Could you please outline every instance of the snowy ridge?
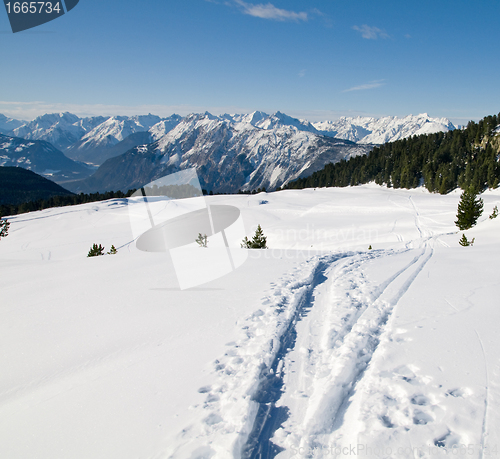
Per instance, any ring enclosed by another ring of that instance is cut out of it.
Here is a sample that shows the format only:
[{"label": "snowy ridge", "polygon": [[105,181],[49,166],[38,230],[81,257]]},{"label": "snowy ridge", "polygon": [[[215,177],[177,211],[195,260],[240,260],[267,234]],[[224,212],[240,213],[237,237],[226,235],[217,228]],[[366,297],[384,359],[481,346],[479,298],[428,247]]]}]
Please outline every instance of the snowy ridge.
[{"label": "snowy ridge", "polygon": [[263,119],[261,113],[232,119],[227,115],[219,117],[206,113],[201,115],[189,115],[156,142],[145,147],[137,147],[103,165],[81,190],[102,189],[125,189],[136,188],[163,175],[191,167],[198,168],[202,187],[215,192],[234,192],[261,188],[272,189],[279,187],[303,175],[308,175],[322,168],[325,164],[368,153],[372,147],[357,145],[351,142],[327,137],[311,132],[311,126],[297,121],[295,126],[280,123],[285,117],[280,113]]},{"label": "snowy ridge", "polygon": [[329,121],[313,123],[314,127],[325,135],[329,135],[335,137],[344,139],[363,144],[382,144],[387,142],[391,142],[415,135],[427,134],[439,132],[445,132],[456,128],[447,118],[431,118],[427,113],[416,115],[410,115],[403,118],[393,117],[389,116],[378,119],[369,117],[342,117],[337,121]]},{"label": "snowy ridge", "polygon": [[24,124],[24,122],[22,121],[10,118],[2,114],[0,114],[0,133],[6,134],[12,131],[20,126]]},{"label": "snowy ridge", "polygon": [[150,130],[153,126],[162,121],[159,116],[151,115],[126,117],[120,116],[113,116],[104,121],[82,137],[78,145],[72,148],[83,150],[98,147],[102,145],[115,145],[131,134],[138,132],[142,132]]}]

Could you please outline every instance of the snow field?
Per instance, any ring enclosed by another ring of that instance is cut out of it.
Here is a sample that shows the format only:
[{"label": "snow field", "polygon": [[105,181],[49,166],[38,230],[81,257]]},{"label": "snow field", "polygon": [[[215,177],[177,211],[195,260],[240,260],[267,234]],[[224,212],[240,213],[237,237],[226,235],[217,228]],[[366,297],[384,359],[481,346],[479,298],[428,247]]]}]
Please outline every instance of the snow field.
[{"label": "snow field", "polygon": [[[43,211],[12,217],[10,235],[0,242],[2,300],[0,331],[2,367],[9,369],[0,376],[0,458],[239,458],[279,451],[278,457],[332,457],[332,451],[354,451],[367,457],[444,457],[466,444],[463,457],[492,457],[498,442],[500,377],[497,292],[500,281],[497,272],[499,220],[486,217],[500,200],[498,190],[484,193],[485,211],[476,227],[464,233],[477,241],[473,247],[460,248],[454,223],[459,192],[442,197],[418,190],[394,190],[368,185],[353,188],[289,191],[248,196],[213,196],[207,202],[240,207],[249,237],[260,222],[271,250],[250,252],[248,261],[232,274],[193,289],[180,292],[169,256],[137,251],[132,241],[125,199]],[[86,259],[86,254],[93,242],[117,246],[118,255]]]}]

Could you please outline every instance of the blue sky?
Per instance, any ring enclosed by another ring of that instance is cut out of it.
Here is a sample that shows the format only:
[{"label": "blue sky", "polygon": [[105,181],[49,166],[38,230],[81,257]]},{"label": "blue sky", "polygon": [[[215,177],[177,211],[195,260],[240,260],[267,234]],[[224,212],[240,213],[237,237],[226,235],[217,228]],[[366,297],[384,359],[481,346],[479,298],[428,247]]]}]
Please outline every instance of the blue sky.
[{"label": "blue sky", "polygon": [[81,0],[74,9],[62,17],[31,30],[12,34],[5,11],[0,9],[0,114],[28,120],[47,112],[69,111],[81,116],[104,114],[144,114],[149,112],[163,116],[209,111],[215,114],[248,112],[260,110],[270,113],[279,110],[290,115],[311,120],[337,119],[341,116],[401,116],[426,112],[432,117],[447,117],[457,124],[500,112],[500,61],[498,57],[500,1],[424,0],[417,2],[373,0],[158,0]]}]

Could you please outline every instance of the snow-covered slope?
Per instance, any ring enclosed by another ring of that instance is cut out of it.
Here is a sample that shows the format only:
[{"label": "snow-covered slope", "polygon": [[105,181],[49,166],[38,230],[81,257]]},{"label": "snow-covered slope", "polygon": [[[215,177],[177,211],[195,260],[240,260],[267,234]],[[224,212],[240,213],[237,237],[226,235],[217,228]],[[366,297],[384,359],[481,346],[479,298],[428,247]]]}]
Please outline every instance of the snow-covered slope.
[{"label": "snow-covered slope", "polygon": [[[495,456],[500,442],[499,219],[488,219],[494,205],[500,205],[500,190],[484,192],[484,213],[477,226],[465,233],[475,246],[462,248],[454,225],[459,193],[435,195],[424,190],[390,190],[372,185],[341,189],[291,190],[250,196],[207,196],[206,203],[237,206],[250,236],[260,222],[270,250],[250,250],[247,262],[227,276],[190,290],[179,290],[170,256],[138,251],[132,239],[128,215],[140,203],[123,199],[41,211],[12,217],[9,235],[0,241],[0,457],[12,459],[261,458],[347,457],[414,459],[419,458],[464,457],[476,459]],[[93,242],[118,248],[118,255],[85,258]],[[192,261],[194,264],[200,251],[209,249],[194,248]],[[178,200],[176,209],[188,205]]]},{"label": "snow-covered slope", "polygon": [[148,129],[148,131],[152,137],[152,141],[158,140],[165,135],[181,122],[182,116],[174,114],[167,118],[163,119]]},{"label": "snow-covered slope", "polygon": [[13,130],[19,127],[25,123],[24,121],[18,120],[11,118],[4,116],[6,115],[0,114],[0,133],[7,134],[11,133]]},{"label": "snow-covered slope", "polygon": [[279,113],[264,118],[260,113],[232,118],[226,115],[219,117],[206,113],[186,117],[158,141],[150,145],[137,147],[119,157],[112,158],[102,165],[94,175],[81,184],[74,184],[73,191],[97,191],[138,188],[152,180],[182,169],[196,167],[203,187],[214,192],[232,192],[262,188],[276,188],[296,178],[309,175],[322,168],[326,164],[369,152],[370,147],[358,145],[348,141],[326,137],[315,133],[311,125],[287,117]]},{"label": "snow-covered slope", "polygon": [[455,126],[446,118],[431,118],[425,113],[416,116],[410,115],[403,118],[393,117],[384,117],[379,119],[368,117],[343,117],[336,121],[329,121],[312,123],[314,127],[325,135],[345,139],[364,144],[381,144],[394,141],[416,135],[426,134],[454,130]]},{"label": "snow-covered slope", "polygon": [[108,118],[82,137],[80,142],[71,149],[92,149],[101,145],[115,144],[123,140],[129,135],[136,132],[148,131],[153,126],[161,121],[160,117],[153,115],[148,115],[144,116],[135,116],[131,117],[115,116]]}]

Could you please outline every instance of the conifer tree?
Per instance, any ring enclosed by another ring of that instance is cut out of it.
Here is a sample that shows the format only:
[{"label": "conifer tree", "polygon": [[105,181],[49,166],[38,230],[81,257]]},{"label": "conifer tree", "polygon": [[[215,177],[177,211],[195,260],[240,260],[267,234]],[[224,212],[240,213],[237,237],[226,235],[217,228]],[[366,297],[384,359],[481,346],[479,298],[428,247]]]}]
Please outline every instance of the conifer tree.
[{"label": "conifer tree", "polygon": [[87,256],[87,257],[91,257],[104,255],[104,247],[100,244],[98,245],[94,243]]},{"label": "conifer tree", "polygon": [[112,245],[109,252],[106,253],[108,254],[117,254],[117,250],[114,245]]},{"label": "conifer tree", "polygon": [[6,219],[0,219],[0,239],[1,237],[5,237],[8,235],[8,231],[10,224]]},{"label": "conifer tree", "polygon": [[263,231],[259,223],[254,236],[251,241],[246,237],[242,240],[241,246],[242,248],[263,249],[267,249],[267,239],[263,232]]},{"label": "conifer tree", "polygon": [[207,248],[207,244],[208,240],[207,239],[207,235],[202,235],[200,232],[195,242],[197,242],[199,246],[203,248]]},{"label": "conifer tree", "polygon": [[466,237],[464,233],[459,241],[459,244],[462,246],[466,247],[467,246],[473,246],[475,239],[474,237],[470,242]]},{"label": "conifer tree", "polygon": [[483,201],[473,189],[469,188],[462,193],[460,197],[460,201],[458,205],[457,219],[455,223],[460,230],[466,230],[474,226],[481,215],[483,210]]}]

